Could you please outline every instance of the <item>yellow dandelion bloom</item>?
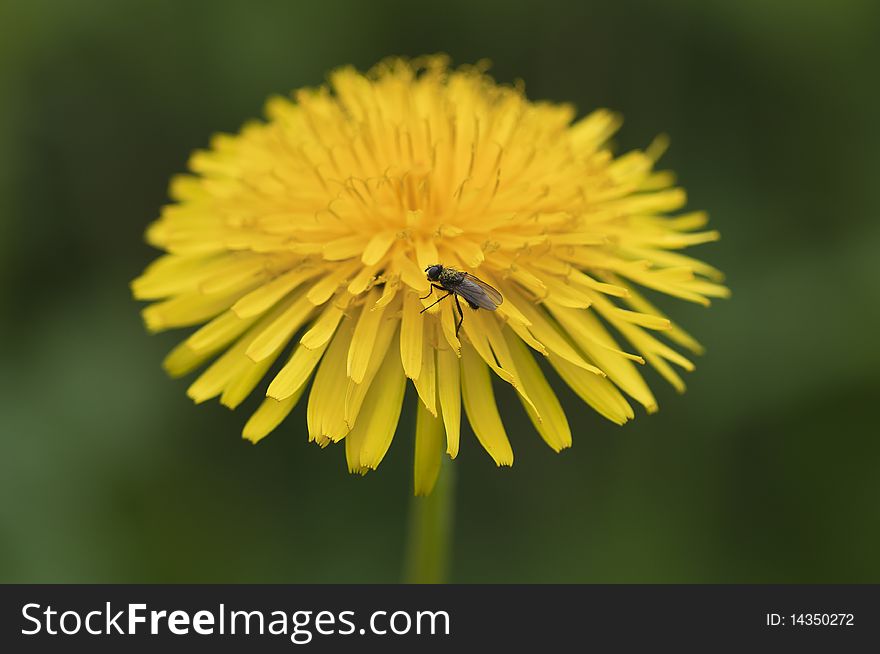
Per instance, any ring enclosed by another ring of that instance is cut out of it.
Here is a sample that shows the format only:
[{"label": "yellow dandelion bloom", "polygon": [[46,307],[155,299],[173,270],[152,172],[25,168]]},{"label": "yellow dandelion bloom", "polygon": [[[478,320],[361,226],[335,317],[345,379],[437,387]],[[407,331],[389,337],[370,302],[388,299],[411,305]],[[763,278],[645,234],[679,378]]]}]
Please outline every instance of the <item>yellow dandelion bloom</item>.
[{"label": "yellow dandelion bloom", "polygon": [[[664,144],[614,157],[607,141],[621,124],[618,115],[602,109],[576,121],[572,106],[528,101],[522,89],[498,85],[479,68],[449,69],[441,56],[414,61],[388,60],[365,75],[346,67],[331,74],[328,87],[295,91],[292,98],[271,98],[266,121],[246,124],[239,134],[214,136],[210,149],[193,154],[188,173],[171,181],[171,203],[147,232],[148,242],[165,251],[132,285],[135,298],[153,301],[142,313],[150,331],[199,325],[164,361],[170,375],[184,375],[213,360],[187,390],[196,403],[216,397],[234,409],[263,381],[266,398],[244,426],[243,436],[256,443],[278,426],[307,391],[308,438],[322,446],[343,440],[349,470],[362,473],[379,466],[395,435],[408,379],[419,397],[415,435],[415,492],[430,492],[444,451],[454,458],[458,454],[462,408],[478,440],[498,465],[512,465],[514,455],[493,395],[493,375],[512,386],[540,436],[557,452],[571,445],[571,432],[562,407],[539,364],[541,358],[593,409],[619,425],[634,417],[630,398],[653,413],[658,405],[637,366],[649,363],[679,391],[685,386],[672,364],[689,371],[693,364],[671,345],[698,353],[700,345],[650,303],[637,288],[644,288],[700,304],[728,295],[717,270],[678,251],[719,237],[716,231],[701,231],[708,220],[703,212],[678,213],[686,199],[670,173],[653,171]],[[504,296],[496,311],[465,309],[460,334],[454,302],[440,302],[422,312],[439,297],[424,271],[434,263],[477,275]]]}]

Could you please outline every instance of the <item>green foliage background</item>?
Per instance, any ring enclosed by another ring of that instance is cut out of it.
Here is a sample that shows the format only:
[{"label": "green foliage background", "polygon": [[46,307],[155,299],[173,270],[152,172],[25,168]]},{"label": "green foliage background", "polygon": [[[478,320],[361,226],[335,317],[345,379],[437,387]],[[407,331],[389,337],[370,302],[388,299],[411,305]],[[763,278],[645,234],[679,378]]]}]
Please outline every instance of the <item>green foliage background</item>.
[{"label": "green foliage background", "polygon": [[727,272],[734,297],[707,310],[681,303],[663,305],[708,347],[680,397],[649,371],[662,411],[618,429],[562,390],[574,432],[574,448],[557,456],[540,442],[513,396],[499,388],[517,460],[512,469],[497,470],[467,431],[460,456],[454,582],[880,582],[880,441],[877,430],[880,213],[880,89],[880,3],[865,1],[620,2],[498,1],[151,2],[8,0],[0,5],[0,528],[0,582],[188,581],[381,582],[399,578],[411,479],[413,411],[407,412],[389,455],[376,474],[348,476],[341,447],[322,451],[306,442],[303,406],[272,436],[255,448],[238,438],[249,407],[232,414],[214,402],[197,408],[184,396],[188,380],[168,381],[159,362],[182,334],[146,335],[127,285],[155,255],[142,241],[143,230],[166,200],[166,182],[215,131],[233,131],[260,113],[266,96],[321,82],[326,71],[345,62],[365,68],[386,55],[446,51],[460,64],[488,57],[500,82],[524,78],[530,98],[575,102],[582,112],[602,105],[624,112],[619,148],[642,147],[663,130],[673,138],[663,164],[677,171],[694,207],[708,209],[724,240],[694,250]]}]

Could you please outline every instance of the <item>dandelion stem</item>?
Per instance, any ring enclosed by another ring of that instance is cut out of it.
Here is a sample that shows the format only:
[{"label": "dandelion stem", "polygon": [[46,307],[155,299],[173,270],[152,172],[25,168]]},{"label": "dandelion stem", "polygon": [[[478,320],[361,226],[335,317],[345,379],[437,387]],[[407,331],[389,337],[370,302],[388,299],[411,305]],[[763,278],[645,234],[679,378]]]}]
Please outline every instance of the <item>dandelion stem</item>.
[{"label": "dandelion stem", "polygon": [[410,510],[404,582],[414,584],[437,584],[446,582],[450,566],[451,558],[450,554],[454,517],[455,473],[452,461],[444,455],[434,490],[426,497],[412,497]]}]

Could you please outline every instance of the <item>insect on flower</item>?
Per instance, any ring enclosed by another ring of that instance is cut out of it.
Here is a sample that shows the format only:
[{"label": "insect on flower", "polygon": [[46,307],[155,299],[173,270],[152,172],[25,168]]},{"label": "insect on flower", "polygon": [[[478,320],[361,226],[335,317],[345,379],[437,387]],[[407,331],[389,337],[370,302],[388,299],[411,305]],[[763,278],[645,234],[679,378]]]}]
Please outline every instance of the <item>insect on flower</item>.
[{"label": "insect on flower", "polygon": [[475,310],[483,308],[494,312],[503,301],[503,297],[499,291],[474,275],[435,263],[425,269],[427,279],[431,282],[432,290],[420,299],[427,299],[435,289],[447,292],[431,304],[423,308],[419,313],[423,313],[444,299],[452,295],[459,313],[459,319],[456,325],[455,333],[457,338],[463,319],[463,313],[458,297],[463,297],[471,308]]},{"label": "insect on flower", "polygon": [[[720,271],[683,250],[720,238],[703,211],[683,211],[687,197],[671,172],[655,168],[667,142],[661,137],[643,150],[615,154],[609,142],[622,123],[618,114],[602,108],[578,118],[572,105],[529,101],[522,87],[497,84],[479,65],[452,69],[444,56],[388,60],[363,74],[348,66],[333,71],[326,86],[268,100],[266,121],[248,123],[239,133],[214,136],[208,148],[193,153],[188,173],[172,179],[170,202],[147,231],[148,242],[163,252],[131,286],[136,298],[150,302],[143,312],[148,329],[194,328],[163,362],[170,375],[181,376],[202,368],[186,392],[198,404],[217,397],[228,408],[240,407],[254,391],[266,397],[244,426],[241,434],[255,444],[279,427],[300,401],[305,401],[308,439],[322,446],[342,442],[349,471],[360,474],[378,468],[396,434],[408,384],[419,396],[415,431],[414,492],[427,495],[438,478],[442,454],[458,457],[462,419],[468,420],[480,444],[499,466],[513,465],[513,453],[491,382],[497,376],[517,394],[538,434],[556,452],[572,446],[571,429],[551,381],[554,376],[610,422],[621,425],[636,417],[631,400],[655,413],[658,402],[637,366],[650,365],[681,393],[686,385],[673,365],[690,372],[695,365],[675,348],[701,353],[701,345],[657,308],[641,289],[703,305],[729,295]],[[461,298],[474,310],[464,331]]]}]

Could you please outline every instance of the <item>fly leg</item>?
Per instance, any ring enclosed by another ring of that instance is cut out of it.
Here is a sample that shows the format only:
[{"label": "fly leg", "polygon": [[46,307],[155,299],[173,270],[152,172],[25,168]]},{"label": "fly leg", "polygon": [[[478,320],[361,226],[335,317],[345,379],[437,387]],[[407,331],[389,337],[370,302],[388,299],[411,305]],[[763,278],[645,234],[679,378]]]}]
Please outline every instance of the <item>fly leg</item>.
[{"label": "fly leg", "polygon": [[433,289],[437,289],[443,291],[448,290],[437,284],[431,284],[431,289],[427,295],[419,298],[423,300],[428,298],[433,293]]},{"label": "fly leg", "polygon": [[463,322],[463,312],[460,304],[458,295],[455,295],[454,298],[456,306],[458,310],[459,315],[459,319],[456,325],[455,334],[456,338],[458,338],[459,331]]},{"label": "fly leg", "polygon": [[[423,308],[420,312],[420,314],[423,313],[453,293],[447,291],[447,293],[436,300],[431,304]],[[424,298],[419,298],[422,299],[426,299]],[[441,289],[444,290],[446,289]]]}]

